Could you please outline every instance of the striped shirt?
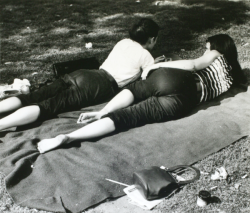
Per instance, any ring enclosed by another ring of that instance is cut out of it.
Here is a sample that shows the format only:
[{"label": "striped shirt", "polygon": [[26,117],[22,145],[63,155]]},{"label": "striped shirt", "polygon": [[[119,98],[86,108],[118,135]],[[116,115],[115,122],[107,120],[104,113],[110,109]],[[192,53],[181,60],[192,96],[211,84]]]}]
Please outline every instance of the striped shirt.
[{"label": "striped shirt", "polygon": [[227,91],[231,86],[233,82],[233,80],[231,72],[232,68],[231,67],[222,54],[221,56],[217,57],[208,67],[202,70],[197,71],[193,73],[199,77],[202,89],[202,94],[200,102],[202,102],[210,100],[214,98]]}]

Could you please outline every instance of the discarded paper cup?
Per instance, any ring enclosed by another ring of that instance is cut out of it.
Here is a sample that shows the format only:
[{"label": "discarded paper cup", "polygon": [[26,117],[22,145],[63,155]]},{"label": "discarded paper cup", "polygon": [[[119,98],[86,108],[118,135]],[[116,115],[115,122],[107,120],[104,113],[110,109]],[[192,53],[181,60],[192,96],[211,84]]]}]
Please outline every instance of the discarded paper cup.
[{"label": "discarded paper cup", "polygon": [[209,198],[210,200],[211,194],[207,191],[203,190],[199,192],[197,199],[197,205],[201,207],[203,207],[207,205],[208,203]]}]

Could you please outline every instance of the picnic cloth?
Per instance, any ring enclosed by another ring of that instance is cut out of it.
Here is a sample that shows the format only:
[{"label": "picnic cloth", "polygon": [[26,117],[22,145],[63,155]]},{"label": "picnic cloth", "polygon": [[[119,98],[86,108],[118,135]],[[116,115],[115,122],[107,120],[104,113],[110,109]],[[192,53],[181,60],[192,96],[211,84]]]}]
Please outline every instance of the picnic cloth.
[{"label": "picnic cloth", "polygon": [[124,187],[105,180],[107,178],[128,184],[132,184],[132,173],[137,170],[151,166],[164,166],[169,167],[181,164],[192,164],[217,151],[243,137],[248,135],[250,130],[250,91],[237,88],[232,88],[231,90],[212,101],[199,105],[188,115],[181,119],[163,123],[150,124],[115,134],[111,134],[105,137],[92,140],[80,141],[44,154],[39,154],[35,146],[41,139],[53,137],[61,133],[67,133],[84,126],[75,123],[81,111],[89,111],[101,109],[104,105],[87,108],[83,110],[61,114],[58,118],[52,119],[35,125],[19,128],[15,131],[0,131],[0,171],[6,175],[5,180],[7,190],[15,202],[20,205],[43,210],[58,212],[80,212],[107,199],[122,196]]}]

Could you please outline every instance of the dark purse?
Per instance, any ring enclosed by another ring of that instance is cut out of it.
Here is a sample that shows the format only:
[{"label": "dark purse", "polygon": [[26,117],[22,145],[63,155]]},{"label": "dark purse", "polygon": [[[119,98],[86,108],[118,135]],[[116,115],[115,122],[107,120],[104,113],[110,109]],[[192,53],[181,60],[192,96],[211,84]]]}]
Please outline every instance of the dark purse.
[{"label": "dark purse", "polygon": [[[173,167],[172,167],[168,169],[163,169],[159,167],[155,166],[150,167],[150,168],[139,171],[133,173],[133,182],[136,187],[142,194],[147,200],[152,200],[161,198],[166,197],[185,184],[191,183],[195,180],[199,179],[200,175],[200,171],[197,169],[193,167],[185,165],[181,165]],[[196,176],[189,180],[185,181],[179,181],[174,177],[173,173],[184,169],[190,169],[196,173]]]},{"label": "dark purse", "polygon": [[56,63],[51,66],[53,66],[53,70],[56,77],[62,76],[63,75],[67,73],[70,73],[77,70],[82,69],[99,69],[99,67],[100,65],[98,60],[94,57],[88,57],[90,58],[85,58],[74,60],[63,62]]}]

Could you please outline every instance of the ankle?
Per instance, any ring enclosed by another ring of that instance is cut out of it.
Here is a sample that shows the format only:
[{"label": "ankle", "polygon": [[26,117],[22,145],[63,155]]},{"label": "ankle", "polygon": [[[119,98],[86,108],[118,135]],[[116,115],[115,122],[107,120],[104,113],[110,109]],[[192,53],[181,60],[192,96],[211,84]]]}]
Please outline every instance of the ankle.
[{"label": "ankle", "polygon": [[70,141],[70,137],[66,135],[62,134],[55,137],[62,142],[64,144],[68,144]]}]

